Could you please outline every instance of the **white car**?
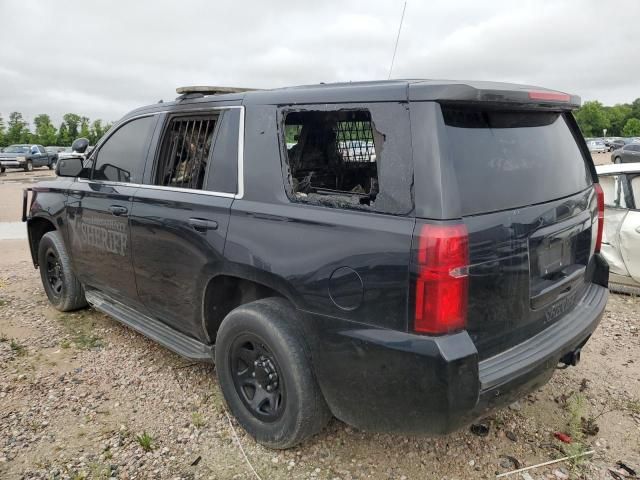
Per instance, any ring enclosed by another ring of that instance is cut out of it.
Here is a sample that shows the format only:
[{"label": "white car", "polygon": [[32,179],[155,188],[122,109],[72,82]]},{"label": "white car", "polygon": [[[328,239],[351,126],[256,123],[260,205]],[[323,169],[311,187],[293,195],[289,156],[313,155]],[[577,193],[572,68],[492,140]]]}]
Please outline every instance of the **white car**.
[{"label": "white car", "polygon": [[601,250],[610,267],[610,287],[612,291],[640,294],[640,163],[596,165],[600,183],[604,192],[605,212],[605,218]]},{"label": "white car", "polygon": [[588,148],[591,153],[604,153],[609,151],[609,149],[602,140],[589,140],[587,143]]}]

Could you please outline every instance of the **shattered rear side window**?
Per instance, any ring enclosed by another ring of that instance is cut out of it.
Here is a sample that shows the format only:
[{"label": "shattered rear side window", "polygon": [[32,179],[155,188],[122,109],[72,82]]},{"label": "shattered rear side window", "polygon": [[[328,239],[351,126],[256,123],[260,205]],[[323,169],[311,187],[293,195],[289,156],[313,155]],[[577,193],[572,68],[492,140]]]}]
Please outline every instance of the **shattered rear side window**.
[{"label": "shattered rear side window", "polygon": [[290,112],[285,116],[284,132],[291,186],[291,193],[295,201],[340,208],[373,209],[379,192],[377,158],[383,140],[381,135],[376,135],[370,113],[366,110],[341,110],[339,111],[308,111]]}]

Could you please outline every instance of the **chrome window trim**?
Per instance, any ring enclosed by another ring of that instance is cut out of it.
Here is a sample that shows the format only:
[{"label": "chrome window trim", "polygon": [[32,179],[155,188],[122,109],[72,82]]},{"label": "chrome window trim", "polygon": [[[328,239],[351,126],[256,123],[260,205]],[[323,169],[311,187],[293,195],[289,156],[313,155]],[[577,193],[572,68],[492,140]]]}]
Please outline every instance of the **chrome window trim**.
[{"label": "chrome window trim", "polygon": [[245,107],[241,105],[234,105],[232,106],[206,107],[184,110],[165,110],[137,115],[126,119],[126,120],[114,126],[107,136],[97,144],[94,150],[97,153],[102,146],[118,129],[132,121],[141,118],[168,113],[187,113],[195,111],[202,111],[240,109],[240,115],[238,123],[238,153],[237,164],[238,180],[236,193],[222,192],[155,185],[121,182],[116,182],[78,178],[77,181],[81,183],[94,183],[109,186],[125,186],[136,188],[171,191],[201,195],[205,195],[236,199],[242,199],[244,195],[244,139]]}]

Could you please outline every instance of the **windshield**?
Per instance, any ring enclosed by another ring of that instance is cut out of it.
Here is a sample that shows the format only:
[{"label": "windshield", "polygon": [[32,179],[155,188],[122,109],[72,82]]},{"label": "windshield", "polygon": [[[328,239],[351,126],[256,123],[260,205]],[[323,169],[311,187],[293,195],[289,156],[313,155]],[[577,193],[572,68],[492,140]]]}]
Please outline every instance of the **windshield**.
[{"label": "windshield", "polygon": [[4,153],[29,153],[30,149],[28,146],[14,145],[6,148],[5,147]]},{"label": "windshield", "polygon": [[557,112],[497,111],[472,108],[442,106],[446,127],[448,156],[454,164],[462,206],[463,216],[508,209],[546,202],[574,194],[590,186],[592,182],[590,173],[577,143],[563,115]]}]

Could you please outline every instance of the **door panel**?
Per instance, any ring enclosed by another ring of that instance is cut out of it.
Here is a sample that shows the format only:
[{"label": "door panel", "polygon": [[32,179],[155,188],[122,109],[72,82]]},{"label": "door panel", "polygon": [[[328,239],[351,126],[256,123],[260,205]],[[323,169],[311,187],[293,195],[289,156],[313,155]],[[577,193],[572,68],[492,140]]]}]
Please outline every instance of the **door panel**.
[{"label": "door panel", "polygon": [[209,279],[222,270],[223,256],[231,206],[236,188],[237,176],[223,174],[238,168],[238,150],[231,147],[238,144],[239,109],[225,110],[212,109],[208,112],[169,114],[157,141],[158,155],[154,165],[147,165],[147,171],[152,173],[145,180],[149,185],[141,186],[134,199],[131,220],[133,259],[139,297],[153,317],[186,334],[208,342],[203,326],[203,295]]},{"label": "door panel", "polygon": [[141,187],[134,198],[131,220],[132,242],[134,265],[139,297],[152,315],[182,332],[200,338],[202,334],[202,296],[206,282],[221,266],[232,198],[218,197],[195,192],[191,193]]},{"label": "door panel", "polygon": [[635,281],[640,283],[640,211],[629,211],[620,228],[620,244],[622,256],[627,269],[630,275]]},{"label": "door panel", "polygon": [[67,209],[69,238],[75,273],[85,285],[102,290],[128,304],[134,303],[137,296],[132,264],[128,220],[128,212],[131,208],[131,200],[136,188],[129,186],[104,184],[100,182],[86,181],[78,181],[73,186],[68,197]]},{"label": "door panel", "polygon": [[611,272],[620,275],[629,276],[625,263],[622,256],[619,235],[620,229],[629,211],[625,209],[605,207],[605,222],[604,226],[601,251],[606,260],[609,265]]}]

